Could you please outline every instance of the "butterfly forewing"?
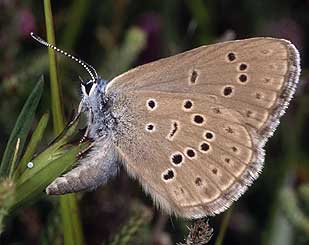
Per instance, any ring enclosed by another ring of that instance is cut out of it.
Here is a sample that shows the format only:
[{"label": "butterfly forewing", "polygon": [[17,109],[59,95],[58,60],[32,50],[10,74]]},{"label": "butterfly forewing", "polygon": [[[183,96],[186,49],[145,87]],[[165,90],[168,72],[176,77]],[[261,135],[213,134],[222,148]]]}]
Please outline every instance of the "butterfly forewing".
[{"label": "butterfly forewing", "polygon": [[187,217],[198,217],[218,213],[224,210],[243,193],[260,172],[264,158],[263,146],[276,127],[278,122],[294,92],[300,70],[297,50],[288,41],[268,38],[256,38],[246,40],[229,42],[202,47],[139,67],[115,78],[107,87],[107,95],[113,97],[113,110],[118,123],[114,131],[114,141],[129,172],[138,178],[146,190],[163,209]]}]

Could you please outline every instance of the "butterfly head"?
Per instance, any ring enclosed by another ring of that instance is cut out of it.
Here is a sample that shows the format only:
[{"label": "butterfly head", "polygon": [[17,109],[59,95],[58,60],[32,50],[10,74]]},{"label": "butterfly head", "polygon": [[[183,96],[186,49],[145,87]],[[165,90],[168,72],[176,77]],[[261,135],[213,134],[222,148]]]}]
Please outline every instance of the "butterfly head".
[{"label": "butterfly head", "polygon": [[98,83],[95,83],[91,80],[85,83],[83,81],[81,84],[81,89],[83,96],[88,97],[86,96],[91,96],[96,88],[97,84]]},{"label": "butterfly head", "polygon": [[81,84],[81,89],[83,97],[91,97],[97,94],[103,94],[106,86],[107,81],[100,78],[95,79],[97,80],[90,80],[86,82],[82,81]]},{"label": "butterfly head", "polygon": [[109,102],[107,96],[106,98],[105,89],[107,81],[99,78],[95,80],[90,80],[86,82],[82,82],[81,85],[82,97],[80,105],[80,111],[87,112],[88,120],[88,125],[89,131],[87,137],[94,139],[103,136],[101,135],[106,135],[106,131],[113,123],[109,109]]},{"label": "butterfly head", "polygon": [[86,62],[70,54],[63,50],[58,48],[52,44],[47,42],[43,39],[35,34],[31,32],[30,34],[32,38],[33,38],[41,44],[57,52],[62,54],[71,59],[79,64],[87,71],[91,78],[89,81],[81,81],[81,86],[82,98],[78,109],[79,113],[87,111],[88,112],[89,126],[88,124],[89,130],[90,138],[100,137],[100,132],[104,132],[104,127],[108,127],[106,125],[112,124],[112,122],[108,106],[108,100],[105,96],[105,90],[107,81],[100,78],[95,68]]},{"label": "butterfly head", "polygon": [[106,85],[107,81],[100,78],[95,68],[84,61],[70,54],[65,51],[58,48],[52,44],[49,43],[44,40],[40,37],[31,32],[30,35],[37,41],[43,45],[56,51],[68,57],[79,64],[87,71],[91,78],[92,79],[86,82],[85,83],[82,79],[81,83],[81,88],[83,96],[83,98],[89,98],[94,97],[99,94],[104,94],[104,92]]},{"label": "butterfly head", "polygon": [[92,112],[94,117],[100,114],[100,111],[105,110],[106,99],[105,96],[105,89],[107,82],[107,81],[102,79],[98,77],[98,78],[94,80],[92,79],[88,81],[81,81],[81,88],[82,98],[81,103],[82,107],[82,111],[90,111]]}]

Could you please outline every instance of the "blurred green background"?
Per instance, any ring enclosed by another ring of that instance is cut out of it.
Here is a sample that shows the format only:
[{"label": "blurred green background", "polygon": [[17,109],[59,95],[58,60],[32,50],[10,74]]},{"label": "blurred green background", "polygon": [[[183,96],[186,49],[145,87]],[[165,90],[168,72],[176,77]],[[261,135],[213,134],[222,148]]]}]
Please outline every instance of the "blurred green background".
[{"label": "blurred green background", "polygon": [[[302,74],[296,95],[274,136],[266,146],[267,154],[263,173],[250,189],[235,203],[230,211],[210,218],[209,224],[214,230],[214,234],[209,244],[268,244],[279,245],[309,244],[309,132],[309,88],[308,84],[309,74],[308,66],[309,58],[309,0],[238,0],[212,0],[160,1],[122,0],[96,1],[77,0],[73,1],[51,1],[57,46],[85,60],[96,68],[103,78],[109,79],[135,66],[206,44],[222,41],[260,36],[267,36],[290,39],[300,51],[302,63]],[[129,178],[123,169],[119,176],[106,185],[93,192],[78,194],[79,209],[85,244],[106,244],[123,234],[130,235],[128,229],[137,234],[127,244],[175,244],[184,240],[191,222],[162,214],[154,208],[152,202],[143,192],[137,182]],[[45,38],[46,33],[43,1],[32,1],[0,0],[0,151],[3,152],[14,124],[23,105],[36,83],[40,75],[45,74],[45,80],[49,80],[47,50],[28,36],[33,31]],[[0,238],[0,244],[63,244],[63,229],[58,210],[58,197],[47,197],[43,192],[41,197],[20,208],[5,219],[5,229]],[[64,111],[67,121],[73,109],[77,109],[80,95],[78,76],[88,80],[88,76],[80,66],[66,58],[58,55],[59,79],[61,83]],[[44,113],[50,111],[50,90],[47,82],[33,126]],[[40,151],[53,139],[52,120],[49,120],[48,129],[40,145]],[[224,224],[227,224],[223,243],[217,240],[218,233],[224,231]]]}]

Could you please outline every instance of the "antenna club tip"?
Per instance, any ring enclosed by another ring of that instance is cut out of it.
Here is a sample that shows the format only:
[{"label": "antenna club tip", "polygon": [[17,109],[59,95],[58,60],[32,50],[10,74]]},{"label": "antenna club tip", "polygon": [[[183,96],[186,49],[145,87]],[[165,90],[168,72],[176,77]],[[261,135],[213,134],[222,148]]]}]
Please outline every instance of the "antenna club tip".
[{"label": "antenna club tip", "polygon": [[30,36],[35,39],[36,37],[35,33],[34,32],[30,32]]}]

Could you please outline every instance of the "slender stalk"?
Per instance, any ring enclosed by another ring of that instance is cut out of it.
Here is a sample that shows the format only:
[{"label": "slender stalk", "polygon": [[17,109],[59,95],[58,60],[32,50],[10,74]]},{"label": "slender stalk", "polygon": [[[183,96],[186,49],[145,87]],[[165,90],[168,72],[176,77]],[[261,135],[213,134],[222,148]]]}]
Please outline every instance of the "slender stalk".
[{"label": "slender stalk", "polygon": [[222,245],[223,243],[225,234],[231,217],[233,209],[231,206],[225,213],[223,218],[222,225],[221,223],[219,234],[216,240],[215,245]]},{"label": "slender stalk", "polygon": [[[73,194],[69,195],[63,196],[60,197],[60,211],[62,219],[63,228],[64,236],[64,244],[75,244],[73,245],[83,244],[83,238],[77,203],[76,196]],[[59,135],[64,128],[65,123],[64,122],[62,103],[61,91],[61,87],[58,81],[57,68],[56,58],[54,50],[49,49],[49,63],[51,86],[52,113],[53,118],[54,132],[55,136]],[[55,44],[55,38],[53,25],[52,12],[51,7],[50,0],[44,0],[44,8],[46,25],[47,37],[47,41],[50,43]]]},{"label": "slender stalk", "polygon": [[[78,38],[78,37],[82,30],[85,23],[86,18],[89,13],[89,9],[93,1],[75,0],[76,1],[72,1],[71,5],[68,11],[71,14],[67,16],[66,26],[61,40],[60,41],[61,44],[63,49],[67,49],[69,50],[73,48]],[[78,23],[78,25],[75,24]]]},{"label": "slender stalk", "polygon": [[[59,83],[57,69],[56,55],[53,49],[48,49],[49,55],[49,64],[50,76],[51,96],[52,112],[54,129],[54,133],[56,136],[63,130],[64,126],[63,109],[61,105],[61,88]],[[50,43],[55,44],[55,39],[53,23],[51,7],[50,0],[44,0],[44,8],[46,25],[47,37],[47,41]]]}]

